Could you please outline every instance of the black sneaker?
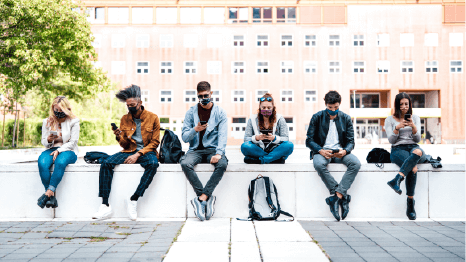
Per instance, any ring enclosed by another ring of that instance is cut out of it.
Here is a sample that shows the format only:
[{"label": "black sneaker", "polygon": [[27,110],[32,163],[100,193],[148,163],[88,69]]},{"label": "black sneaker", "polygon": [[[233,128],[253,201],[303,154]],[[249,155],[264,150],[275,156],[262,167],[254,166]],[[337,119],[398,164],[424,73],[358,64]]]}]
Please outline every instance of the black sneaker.
[{"label": "black sneaker", "polygon": [[39,207],[43,209],[46,206],[46,202],[49,201],[49,197],[45,195],[45,193],[39,198],[37,203]]},{"label": "black sneaker", "polygon": [[244,160],[245,163],[248,164],[261,164],[261,161],[258,159],[253,158],[249,157],[245,157]]},{"label": "black sneaker", "polygon": [[46,205],[47,208],[57,208],[58,206],[57,200],[55,196],[51,196],[53,197],[50,197],[48,201],[47,201],[45,205]]},{"label": "black sneaker", "polygon": [[285,159],[283,156],[282,158],[272,161],[271,164],[285,164]]}]

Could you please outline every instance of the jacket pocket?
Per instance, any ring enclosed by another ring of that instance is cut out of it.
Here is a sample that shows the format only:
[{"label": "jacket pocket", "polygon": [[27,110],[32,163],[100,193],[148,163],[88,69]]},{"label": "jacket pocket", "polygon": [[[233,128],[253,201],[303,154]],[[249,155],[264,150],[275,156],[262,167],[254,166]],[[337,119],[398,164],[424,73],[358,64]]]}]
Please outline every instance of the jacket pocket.
[{"label": "jacket pocket", "polygon": [[[152,127],[148,127],[142,130],[146,131],[142,134],[143,138],[143,141],[145,145],[148,145],[150,142],[152,138],[153,133],[154,131]],[[142,131],[141,133],[143,133]]]}]

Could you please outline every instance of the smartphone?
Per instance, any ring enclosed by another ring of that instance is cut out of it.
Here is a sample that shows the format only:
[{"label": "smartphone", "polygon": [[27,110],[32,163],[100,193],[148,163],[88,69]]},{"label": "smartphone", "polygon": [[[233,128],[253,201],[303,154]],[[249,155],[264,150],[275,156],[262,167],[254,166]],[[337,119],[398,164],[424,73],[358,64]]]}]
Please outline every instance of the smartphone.
[{"label": "smartphone", "polygon": [[409,118],[411,118],[411,114],[405,114],[404,116],[404,120],[408,121]]},{"label": "smartphone", "polygon": [[340,150],[341,149],[332,149],[332,154],[338,153]]},{"label": "smartphone", "polygon": [[201,125],[205,125],[207,122],[208,121],[200,121]]},{"label": "smartphone", "polygon": [[118,128],[115,123],[111,123],[112,129],[114,132],[117,128],[118,130]]},{"label": "smartphone", "polygon": [[267,135],[269,135],[269,133],[272,133],[272,130],[260,130],[261,133]]},{"label": "smartphone", "polygon": [[59,136],[58,135],[57,131],[50,131],[50,135],[51,134],[55,136]]}]

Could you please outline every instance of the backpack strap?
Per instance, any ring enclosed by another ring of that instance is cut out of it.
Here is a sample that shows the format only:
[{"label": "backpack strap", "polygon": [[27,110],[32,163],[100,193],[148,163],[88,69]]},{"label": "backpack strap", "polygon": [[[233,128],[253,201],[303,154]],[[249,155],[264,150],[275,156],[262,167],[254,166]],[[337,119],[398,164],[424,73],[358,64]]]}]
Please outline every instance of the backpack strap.
[{"label": "backpack strap", "polygon": [[265,183],[266,191],[266,199],[269,206],[272,210],[271,211],[273,212],[277,210],[277,209],[273,203],[272,199],[271,198],[270,185],[270,181],[268,177],[263,177]]},{"label": "backpack strap", "polygon": [[287,219],[281,220],[276,220],[278,219],[274,220],[277,222],[289,222],[294,221],[294,215],[293,217],[290,213],[280,210],[279,213],[280,214],[276,217],[279,218],[277,217],[281,215],[281,214],[292,218],[291,220]]}]

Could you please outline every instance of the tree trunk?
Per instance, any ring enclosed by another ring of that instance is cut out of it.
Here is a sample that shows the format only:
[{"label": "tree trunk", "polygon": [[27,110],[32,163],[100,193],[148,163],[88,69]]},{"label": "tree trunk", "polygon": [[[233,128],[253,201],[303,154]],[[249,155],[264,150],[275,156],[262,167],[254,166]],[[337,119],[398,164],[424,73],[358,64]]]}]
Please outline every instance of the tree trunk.
[{"label": "tree trunk", "polygon": [[17,125],[17,111],[18,113],[17,108],[17,101],[16,103],[15,118],[14,126],[13,131],[12,147],[16,147],[15,142],[16,129]]}]

